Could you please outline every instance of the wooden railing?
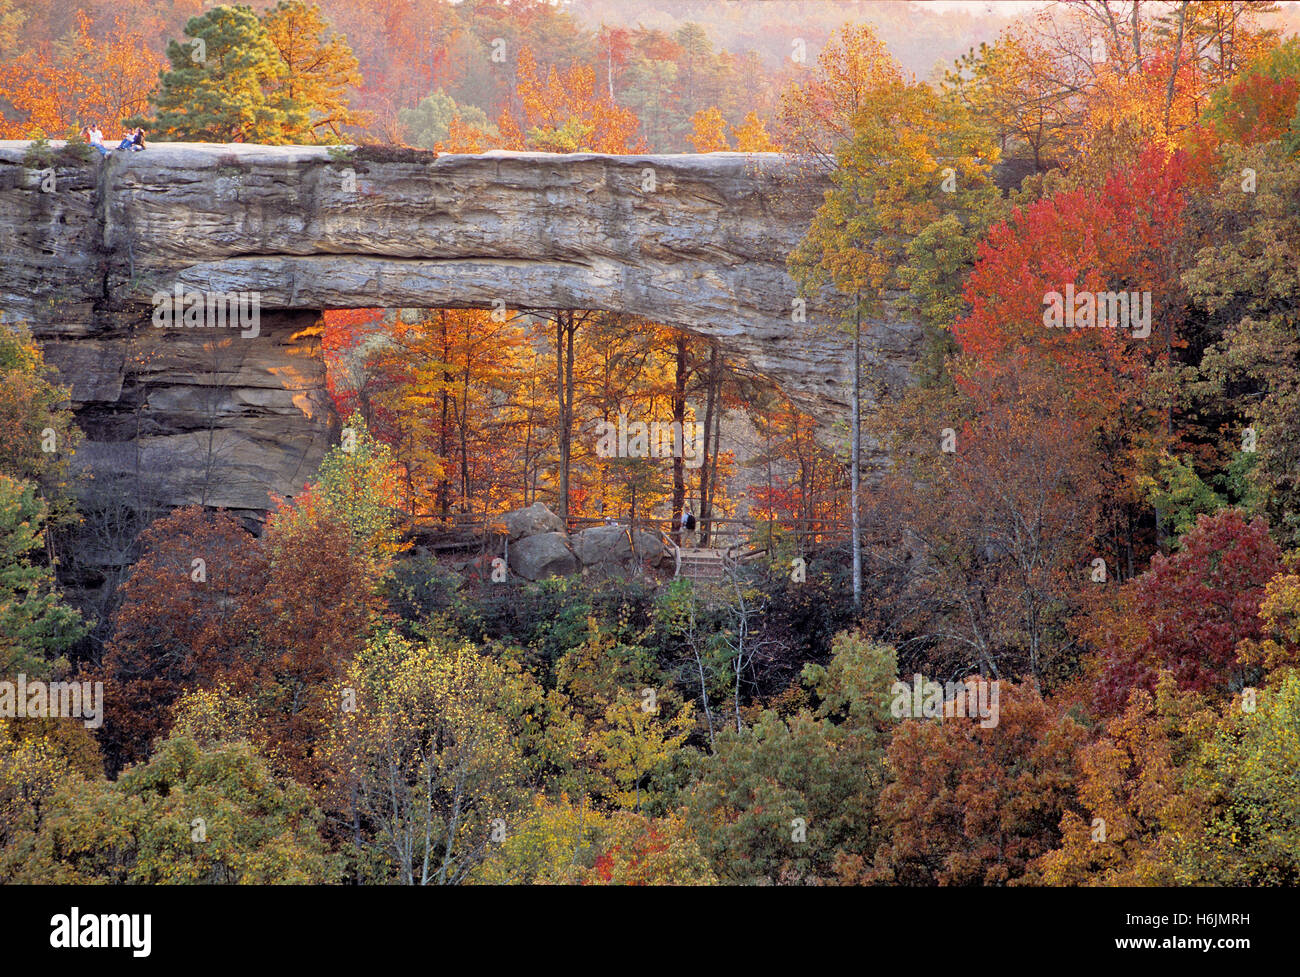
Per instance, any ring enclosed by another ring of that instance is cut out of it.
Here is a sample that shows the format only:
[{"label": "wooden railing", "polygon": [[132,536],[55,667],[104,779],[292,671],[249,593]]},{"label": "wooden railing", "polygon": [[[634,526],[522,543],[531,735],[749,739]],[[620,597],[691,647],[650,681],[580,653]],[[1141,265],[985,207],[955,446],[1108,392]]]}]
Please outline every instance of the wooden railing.
[{"label": "wooden railing", "polygon": [[[658,533],[678,546],[684,542],[684,535],[694,544],[706,543],[709,547],[733,550],[744,546],[770,548],[773,541],[764,538],[773,525],[767,521],[753,518],[721,517],[698,521],[695,531],[684,533],[678,521],[668,518],[637,516],[635,529]],[[484,543],[505,530],[500,516],[462,513],[422,514],[407,520],[407,534],[427,537],[426,546],[433,550],[463,548],[478,542]],[[794,539],[796,548],[803,551],[848,538],[852,530],[848,520],[777,520],[774,532]],[[568,532],[609,524],[631,527],[633,522],[626,518],[612,519],[588,516],[575,516],[566,521]]]}]

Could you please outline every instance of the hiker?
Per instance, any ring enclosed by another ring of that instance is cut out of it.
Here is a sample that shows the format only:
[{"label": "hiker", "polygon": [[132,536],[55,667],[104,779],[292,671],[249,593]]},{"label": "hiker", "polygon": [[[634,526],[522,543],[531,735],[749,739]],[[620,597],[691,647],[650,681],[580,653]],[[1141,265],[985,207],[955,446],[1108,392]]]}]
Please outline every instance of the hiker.
[{"label": "hiker", "polygon": [[146,147],[143,135],[143,130],[141,127],[137,127],[134,132],[133,143],[134,141],[134,151],[142,151],[146,149]]},{"label": "hiker", "polygon": [[681,537],[683,545],[687,543],[691,538],[689,534],[693,534],[696,527],[696,520],[691,510],[689,503],[684,503],[681,519]]}]

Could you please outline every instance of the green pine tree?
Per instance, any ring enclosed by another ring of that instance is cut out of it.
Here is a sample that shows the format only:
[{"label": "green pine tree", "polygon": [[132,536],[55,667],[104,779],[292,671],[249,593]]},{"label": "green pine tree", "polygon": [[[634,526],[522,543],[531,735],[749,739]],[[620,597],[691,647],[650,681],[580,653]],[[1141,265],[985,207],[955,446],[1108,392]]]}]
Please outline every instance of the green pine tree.
[{"label": "green pine tree", "polygon": [[260,20],[249,6],[221,6],[188,21],[183,31],[187,40],[170,42],[166,53],[173,68],[160,74],[160,87],[154,98],[158,115],[149,125],[155,135],[163,139],[222,142],[284,142],[286,134],[305,129],[309,120],[301,103],[285,94],[280,87],[288,69]]}]

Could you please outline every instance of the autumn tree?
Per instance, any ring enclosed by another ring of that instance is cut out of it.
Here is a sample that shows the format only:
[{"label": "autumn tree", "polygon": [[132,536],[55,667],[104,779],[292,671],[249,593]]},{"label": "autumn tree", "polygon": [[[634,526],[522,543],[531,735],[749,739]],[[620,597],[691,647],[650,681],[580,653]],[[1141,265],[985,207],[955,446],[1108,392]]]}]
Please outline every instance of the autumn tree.
[{"label": "autumn tree", "polygon": [[41,680],[67,668],[67,661],[61,655],[85,633],[80,614],[65,604],[55,584],[52,568],[44,560],[42,535],[47,509],[37,497],[34,486],[0,474],[0,676],[13,681],[19,672]]},{"label": "autumn tree", "polygon": [[[991,219],[997,196],[989,172],[994,151],[973,152],[979,140],[965,111],[953,101],[941,98],[927,85],[904,83],[889,61],[870,69],[855,56],[853,76],[836,81],[849,92],[840,96],[861,103],[852,119],[851,138],[838,153],[831,186],[806,235],[788,259],[792,273],[809,302],[831,314],[852,336],[850,419],[850,515],[853,546],[853,588],[855,604],[861,600],[861,559],[859,521],[863,325],[885,317],[905,271],[910,240],[947,214],[955,217],[954,232],[977,236]],[[881,404],[889,395],[888,389],[877,389],[872,400]],[[867,348],[868,364],[880,358],[880,350]]]},{"label": "autumn tree", "polygon": [[82,437],[69,408],[70,389],[55,382],[39,348],[26,327],[0,321],[0,473],[33,484],[39,496],[58,522],[70,518],[69,461]]},{"label": "autumn tree", "polygon": [[693,132],[689,139],[696,153],[707,153],[727,150],[728,146],[725,133],[725,122],[719,110],[715,107],[699,110],[691,119]]},{"label": "autumn tree", "polygon": [[78,11],[74,32],[61,44],[41,43],[25,57],[6,57],[0,68],[0,101],[11,109],[0,122],[0,135],[4,138],[56,138],[71,135],[82,126],[97,123],[105,129],[105,138],[111,138],[115,127],[125,125],[127,120],[144,112],[164,61],[152,49],[151,40],[138,24],[120,18],[104,33],[96,31],[86,11]]},{"label": "autumn tree", "polygon": [[37,835],[51,809],[51,800],[63,787],[103,779],[103,764],[93,736],[82,723],[61,718],[0,718],[0,881],[9,883],[28,873]]},{"label": "autumn tree", "polygon": [[574,803],[563,793],[555,802],[538,795],[526,819],[494,846],[472,879],[479,884],[553,884],[680,885],[716,884],[715,878],[686,823],[678,816],[651,818],[626,811],[607,814],[583,802]]},{"label": "autumn tree", "polygon": [[508,663],[495,661],[467,645],[442,642],[415,644],[390,633],[375,638],[350,668],[345,683],[334,689],[335,707],[329,749],[336,775],[332,782],[335,804],[351,826],[355,872],[365,881],[391,881],[411,885],[458,884],[468,880],[487,853],[496,818],[508,826],[527,801],[522,789],[525,770],[512,698],[521,695],[527,679]]},{"label": "autumn tree", "polygon": [[1135,687],[1151,691],[1158,676],[1167,672],[1179,688],[1203,692],[1239,691],[1246,679],[1237,657],[1239,643],[1261,637],[1259,610],[1266,586],[1280,568],[1280,551],[1269,535],[1266,519],[1247,520],[1239,510],[1227,509],[1212,515],[1202,515],[1182,540],[1179,550],[1169,556],[1157,554],[1144,574],[1125,585],[1122,610],[1137,626],[1136,634],[1112,628],[1105,617],[1095,629],[1103,661],[1096,692],[1098,707],[1112,714],[1123,708]]},{"label": "autumn tree", "polygon": [[[990,228],[964,287],[963,300],[969,311],[954,323],[952,331],[963,358],[953,366],[959,383],[974,391],[985,375],[1003,373],[1001,365],[1011,361],[1072,404],[1069,410],[1093,425],[1097,459],[1102,460],[1109,503],[1106,552],[1130,576],[1144,555],[1139,521],[1147,503],[1136,490],[1138,474],[1151,472],[1174,436],[1172,393],[1166,376],[1180,337],[1185,299],[1180,274],[1187,260],[1183,218],[1187,204],[1185,157],[1151,148],[1137,165],[1114,173],[1100,189],[1079,188],[1060,192],[1015,209],[1007,220]],[[1053,318],[1053,296],[1062,303],[1073,292],[1077,308],[1088,296],[1129,294],[1129,317],[1106,309],[1106,328],[1096,328],[1099,318]],[[1115,229],[1102,240],[1094,231],[1099,225]]]},{"label": "autumn tree", "polygon": [[311,484],[289,504],[282,504],[269,529],[287,532],[294,523],[324,520],[337,523],[349,535],[351,551],[368,572],[376,586],[390,572],[393,559],[408,546],[400,538],[397,521],[401,508],[399,475],[391,447],[373,437],[359,416],[345,418],[341,442],[326,453]]},{"label": "autumn tree", "polygon": [[[367,359],[367,371],[384,379],[370,398],[376,413],[376,431],[392,445],[395,459],[402,469],[403,492],[408,513],[450,513],[454,508],[483,513],[512,506],[526,497],[527,472],[535,468],[538,439],[529,435],[528,399],[519,388],[533,358],[528,334],[519,321],[485,310],[399,311],[384,339]],[[523,477],[512,471],[516,458],[522,462]]]},{"label": "autumn tree", "polygon": [[1036,370],[1027,357],[1009,357],[968,379],[971,387],[951,393],[943,388],[912,390],[897,409],[879,420],[894,431],[888,441],[899,462],[881,488],[884,537],[877,535],[876,560],[906,581],[885,613],[892,626],[925,643],[927,660],[943,670],[1004,678],[1023,676],[1039,690],[1068,673],[1078,653],[1066,627],[1071,613],[1084,599],[1094,556],[1092,542],[1101,525],[1101,470],[1087,419],[1074,414],[1053,379]]},{"label": "autumn tree", "polygon": [[562,72],[553,66],[543,74],[531,50],[525,46],[517,56],[518,90],[522,109],[519,121],[506,112],[501,117],[498,126],[511,148],[528,148],[548,152],[575,152],[626,153],[645,148],[636,135],[638,121],[631,111],[616,104],[596,88],[594,69],[575,63]]},{"label": "autumn tree", "polygon": [[601,720],[592,731],[591,749],[598,758],[598,764],[614,784],[613,799],[619,806],[640,813],[643,804],[652,802],[656,799],[650,789],[652,776],[672,761],[673,755],[685,742],[694,725],[690,702],[674,712],[656,702],[651,706],[644,698],[622,691],[607,707]]},{"label": "autumn tree", "polygon": [[1215,733],[1187,767],[1186,788],[1198,801],[1203,812],[1195,829],[1181,836],[1188,840],[1173,851],[1180,884],[1237,885],[1294,885],[1300,878],[1300,807],[1289,783],[1300,753],[1297,731],[1300,714],[1300,676],[1291,671],[1260,692],[1248,710],[1237,699],[1227,707]]},{"label": "autumn tree", "polygon": [[180,731],[160,742],[148,761],[127,769],[116,781],[71,780],[50,801],[51,806],[32,845],[32,857],[18,877],[22,880],[71,884],[321,884],[335,880],[338,870],[319,833],[321,818],[308,792],[296,783],[282,781],[248,741],[200,742]]},{"label": "autumn tree", "polygon": [[147,758],[154,737],[166,732],[169,709],[184,692],[210,684],[221,678],[238,679],[246,675],[251,657],[249,618],[267,595],[268,566],[255,540],[232,516],[188,506],[153,522],[140,539],[141,554],[123,588],[123,597],[103,659],[92,675],[117,691],[107,700],[101,740],[110,769]]},{"label": "autumn tree", "polygon": [[265,594],[247,609],[256,629],[256,645],[250,652],[250,674],[238,687],[254,702],[259,720],[254,738],[270,747],[298,781],[314,789],[325,775],[319,744],[325,723],[338,705],[332,697],[333,687],[383,618],[385,605],[378,592],[382,579],[374,559],[358,545],[355,529],[314,498],[289,507],[282,505],[269,516],[263,544],[267,563]]},{"label": "autumn tree", "polygon": [[659,818],[650,818],[622,810],[609,817],[606,840],[591,869],[583,878],[583,884],[644,885],[714,885],[717,880],[683,816],[674,814]]},{"label": "autumn tree", "polygon": [[17,7],[14,0],[0,0],[0,55],[9,56],[17,42],[19,32],[27,18],[27,13]]},{"label": "autumn tree", "polygon": [[1300,338],[1287,298],[1297,286],[1297,268],[1284,255],[1297,239],[1297,230],[1283,203],[1299,190],[1292,155],[1277,142],[1254,146],[1225,148],[1215,187],[1200,198],[1197,230],[1202,244],[1183,277],[1200,329],[1193,337],[1201,354],[1185,377],[1181,392],[1189,413],[1200,421],[1199,439],[1208,445],[1204,468],[1221,475],[1240,473],[1241,488],[1250,488],[1249,503],[1268,516],[1275,531],[1289,546],[1300,539],[1298,459],[1296,431],[1300,431],[1300,387],[1296,380],[1296,365],[1300,363]]},{"label": "autumn tree", "polygon": [[184,32],[186,40],[169,42],[166,54],[172,68],[162,74],[154,101],[158,112],[149,125],[158,137],[179,140],[223,142],[279,142],[308,126],[307,106],[290,101],[282,89],[288,68],[257,15],[248,6],[219,6],[187,22]]},{"label": "autumn tree", "polygon": [[741,124],[730,129],[738,152],[777,152],[781,149],[777,142],[769,133],[766,124],[755,111],[747,113]]},{"label": "autumn tree", "polygon": [[944,86],[961,99],[975,116],[984,120],[992,129],[1004,160],[1026,159],[1034,172],[1044,172],[1067,160],[1067,142],[1073,121],[1070,89],[1066,86],[1043,83],[1045,53],[1021,34],[1008,32],[992,44],[984,43],[961,58],[945,76]]},{"label": "autumn tree", "polygon": [[1213,731],[1213,721],[1199,695],[1180,691],[1167,675],[1156,682],[1154,693],[1136,688],[1122,713],[1109,720],[1101,737],[1079,750],[1077,791],[1081,810],[1067,809],[1061,815],[1059,847],[1042,855],[1033,868],[1034,877],[1049,885],[1177,885],[1177,852],[1203,817],[1197,797],[1185,789],[1186,771]]},{"label": "autumn tree", "polygon": [[474,870],[470,879],[472,884],[500,885],[505,884],[577,884],[591,871],[608,832],[609,816],[589,804],[585,798],[575,803],[562,792],[556,800],[537,794],[512,830],[507,830],[501,843],[491,846],[484,859]]},{"label": "autumn tree", "polygon": [[1240,0],[1164,3],[1142,0],[1120,5],[1103,0],[1081,0],[1044,8],[1007,29],[996,43],[982,48],[961,60],[948,80],[1012,142],[1007,155],[1028,158],[1037,172],[1058,165],[1068,186],[1098,186],[1115,167],[1131,165],[1150,144],[1172,149],[1195,139],[1205,96],[1274,43],[1274,33],[1260,24],[1269,7]]},{"label": "autumn tree", "polygon": [[[691,119],[693,132],[689,139],[696,152],[703,153],[729,150],[726,122],[717,106],[699,110]],[[730,127],[731,137],[734,141],[736,152],[776,152],[778,147],[768,132],[765,124],[758,114],[752,111],[746,115],[741,125]]]},{"label": "autumn tree", "polygon": [[904,83],[900,68],[878,36],[867,25],[846,25],[831,34],[807,80],[794,82],[782,96],[778,140],[790,152],[810,156],[829,168],[836,164],[836,155],[854,135],[858,116],[874,102],[880,92],[892,90]]},{"label": "autumn tree", "polygon": [[1075,753],[1086,741],[1086,730],[1026,686],[999,682],[996,725],[971,716],[905,720],[891,739],[886,762],[891,781],[880,793],[879,813],[889,840],[877,851],[869,877],[876,881],[909,885],[1007,885],[1023,880],[1034,860],[1055,848],[1060,839],[1059,826],[1064,812],[1078,810],[1073,788],[1077,775]]},{"label": "autumn tree", "polygon": [[1249,146],[1283,138],[1285,148],[1294,150],[1300,137],[1300,124],[1296,123],[1297,103],[1300,98],[1300,41],[1293,38],[1262,54],[1211,94],[1205,118],[1220,137],[1240,146]]},{"label": "autumn tree", "polygon": [[364,125],[367,117],[349,108],[350,90],[363,84],[357,60],[343,35],[332,32],[319,7],[300,0],[282,0],[262,16],[262,23],[268,40],[278,53],[284,69],[277,93],[285,100],[287,120],[292,124],[283,137],[312,143],[341,141],[342,127]]}]

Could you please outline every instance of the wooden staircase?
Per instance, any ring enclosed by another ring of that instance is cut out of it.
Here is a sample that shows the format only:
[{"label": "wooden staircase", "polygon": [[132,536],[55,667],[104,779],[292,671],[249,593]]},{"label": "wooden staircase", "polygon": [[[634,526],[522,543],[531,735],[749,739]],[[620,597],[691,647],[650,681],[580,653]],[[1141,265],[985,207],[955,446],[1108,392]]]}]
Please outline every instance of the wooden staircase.
[{"label": "wooden staircase", "polygon": [[716,548],[680,548],[677,575],[687,577],[697,581],[715,581],[725,579],[726,575],[725,550]]}]

